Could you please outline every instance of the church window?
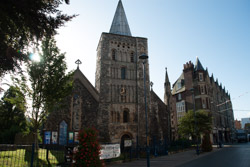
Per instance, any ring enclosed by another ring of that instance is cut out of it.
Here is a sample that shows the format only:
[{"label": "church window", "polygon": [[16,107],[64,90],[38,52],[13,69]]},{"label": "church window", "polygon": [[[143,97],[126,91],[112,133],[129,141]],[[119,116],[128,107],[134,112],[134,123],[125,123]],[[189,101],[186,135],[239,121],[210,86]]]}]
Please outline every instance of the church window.
[{"label": "church window", "polygon": [[117,121],[119,124],[120,120],[120,113],[117,113]]},{"label": "church window", "polygon": [[121,79],[126,79],[126,69],[127,68],[123,67],[121,69]]},{"label": "church window", "polygon": [[59,145],[66,145],[67,143],[67,123],[64,121],[62,121],[59,126]]},{"label": "church window", "polygon": [[133,62],[134,62],[134,53],[132,52],[130,56],[130,61]]},{"label": "church window", "polygon": [[114,48],[112,51],[112,60],[116,60],[116,50]]},{"label": "church window", "polygon": [[129,122],[129,110],[127,109],[126,108],[123,112],[123,123],[125,123]]},{"label": "church window", "polygon": [[78,130],[80,129],[81,119],[81,99],[79,95],[75,94],[73,97],[73,112],[72,125],[74,130]]}]

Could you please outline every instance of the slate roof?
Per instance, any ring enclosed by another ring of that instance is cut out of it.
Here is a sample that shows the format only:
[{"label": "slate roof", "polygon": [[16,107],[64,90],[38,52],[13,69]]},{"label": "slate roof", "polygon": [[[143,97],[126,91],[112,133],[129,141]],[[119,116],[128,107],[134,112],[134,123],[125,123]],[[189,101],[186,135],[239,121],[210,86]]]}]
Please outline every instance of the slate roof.
[{"label": "slate roof", "polygon": [[121,35],[132,36],[130,30],[129,26],[124,9],[122,3],[122,2],[123,1],[119,0],[115,14],[113,20],[109,33],[117,34]]},{"label": "slate roof", "polygon": [[[181,74],[181,75],[173,85],[172,94],[173,95],[183,92],[187,89],[185,89],[184,78],[184,73]],[[182,84],[181,85],[181,86],[182,87],[178,88],[178,83]]]},{"label": "slate roof", "polygon": [[95,99],[98,103],[99,101],[99,93],[95,88],[85,76],[80,70],[81,69],[77,68],[74,73],[74,77],[73,75],[74,80],[79,79],[80,81],[84,86],[90,93]]},{"label": "slate roof", "polygon": [[204,71],[204,69],[198,57],[196,58],[195,71]]}]

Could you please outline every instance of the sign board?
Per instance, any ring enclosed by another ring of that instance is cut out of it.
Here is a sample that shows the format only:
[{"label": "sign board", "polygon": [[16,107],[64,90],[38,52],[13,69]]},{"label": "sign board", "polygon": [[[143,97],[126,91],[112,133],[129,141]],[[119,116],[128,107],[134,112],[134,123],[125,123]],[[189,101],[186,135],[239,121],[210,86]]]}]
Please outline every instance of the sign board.
[{"label": "sign board", "polygon": [[73,141],[74,137],[74,133],[73,132],[69,132],[69,136],[68,143],[71,144],[72,144],[74,140]]},{"label": "sign board", "polygon": [[57,144],[58,132],[54,131],[52,133],[52,144]]},{"label": "sign board", "polygon": [[120,156],[120,144],[108,144],[104,145],[101,145],[101,152],[100,159],[108,159],[115,158]]},{"label": "sign board", "polygon": [[79,132],[75,132],[74,135],[75,133],[74,137],[74,141],[75,143],[79,143],[78,136]]},{"label": "sign board", "polygon": [[124,140],[124,147],[131,147],[132,145],[132,140]]},{"label": "sign board", "polygon": [[51,132],[49,131],[45,131],[45,137],[44,144],[50,144],[51,134]]},{"label": "sign board", "polygon": [[65,149],[66,149],[65,152],[65,157],[66,163],[72,163],[73,161],[72,162],[73,156],[73,151],[74,147],[70,146],[66,146]]}]

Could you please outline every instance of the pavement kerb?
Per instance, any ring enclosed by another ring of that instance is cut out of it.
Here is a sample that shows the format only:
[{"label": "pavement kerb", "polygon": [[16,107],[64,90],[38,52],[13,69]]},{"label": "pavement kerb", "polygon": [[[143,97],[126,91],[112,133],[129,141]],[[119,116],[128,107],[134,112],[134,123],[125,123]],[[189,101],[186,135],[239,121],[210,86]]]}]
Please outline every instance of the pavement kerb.
[{"label": "pavement kerb", "polygon": [[[150,160],[153,163],[158,162],[156,161],[163,162],[169,167],[179,166],[180,165],[196,159],[203,157],[218,151],[222,150],[224,148],[217,148],[217,146],[215,145],[213,145],[213,150],[210,152],[204,152],[198,155],[197,156],[194,149],[190,149],[182,151],[175,153],[170,153],[169,155],[156,157],[151,157]],[[109,166],[111,167],[122,166],[120,167],[128,166],[132,166],[136,163],[137,164],[146,162],[146,159],[140,159],[138,160],[134,160],[126,162],[118,161],[120,162],[113,162],[109,164],[106,165],[109,167]],[[224,146],[227,147],[229,146]]]}]

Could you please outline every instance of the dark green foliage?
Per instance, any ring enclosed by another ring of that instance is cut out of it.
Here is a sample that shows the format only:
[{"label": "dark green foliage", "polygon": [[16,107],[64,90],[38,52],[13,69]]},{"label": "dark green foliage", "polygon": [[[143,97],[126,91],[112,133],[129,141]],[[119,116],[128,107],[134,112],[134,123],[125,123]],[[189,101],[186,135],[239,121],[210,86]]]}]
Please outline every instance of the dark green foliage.
[{"label": "dark green foliage", "polygon": [[0,143],[14,143],[15,135],[20,132],[24,132],[27,131],[27,122],[25,117],[26,107],[26,102],[25,97],[21,90],[17,87],[13,86],[10,86],[8,90],[5,93],[0,102]]},{"label": "dark green foliage", "polygon": [[250,130],[250,123],[246,123],[244,129],[246,130]]},{"label": "dark green foliage", "polygon": [[209,133],[206,133],[203,137],[201,146],[202,150],[202,151],[207,152],[208,152],[212,151],[213,147],[212,149],[212,142],[211,144]]},{"label": "dark green foliage", "polygon": [[189,137],[190,135],[193,139],[194,138],[201,135],[202,134],[208,133],[211,131],[212,127],[212,119],[210,115],[207,112],[203,111],[196,111],[196,115],[191,109],[185,116],[181,118],[180,123],[178,127],[178,132],[181,136],[185,137]]},{"label": "dark green foliage", "polygon": [[90,128],[86,128],[80,131],[79,132],[79,138],[78,136],[79,142],[78,151],[75,152],[74,157],[75,162],[73,166],[77,167],[81,166],[88,167],[102,167],[103,165],[103,161],[100,160],[100,146],[97,140],[97,134],[96,130]]},{"label": "dark green foliage", "polygon": [[[64,0],[2,0],[0,2],[0,68],[0,77],[4,75],[8,71],[15,71],[16,69],[20,69],[21,62],[27,60],[28,60],[27,49],[30,44],[35,44],[44,37],[46,36],[50,37],[56,34],[56,30],[61,26],[72,19],[76,15],[70,16],[61,13],[61,11],[57,9],[63,2]],[[69,0],[65,0],[68,5]]]}]

